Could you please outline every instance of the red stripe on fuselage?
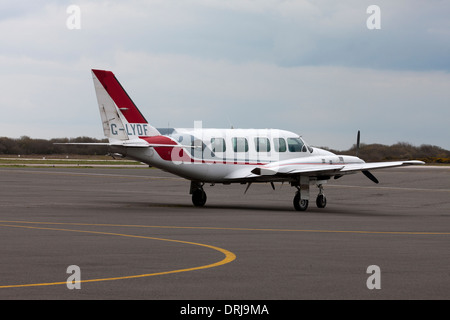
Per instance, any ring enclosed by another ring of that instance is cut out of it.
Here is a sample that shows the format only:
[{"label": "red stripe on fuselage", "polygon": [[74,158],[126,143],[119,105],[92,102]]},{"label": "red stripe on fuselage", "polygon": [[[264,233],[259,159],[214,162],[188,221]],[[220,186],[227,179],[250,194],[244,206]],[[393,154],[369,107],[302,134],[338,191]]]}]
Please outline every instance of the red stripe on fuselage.
[{"label": "red stripe on fuselage", "polygon": [[97,70],[92,69],[92,71],[108,93],[118,107],[129,123],[148,123],[129,96],[111,71]]},{"label": "red stripe on fuselage", "polygon": [[[193,162],[194,160],[186,153],[182,147],[162,147],[158,146],[153,148],[163,160],[168,161],[174,161]],[[146,141],[150,144],[159,144],[157,145],[165,144],[169,146],[179,145],[175,141],[168,137],[160,135],[161,136],[143,137],[139,137]]]}]

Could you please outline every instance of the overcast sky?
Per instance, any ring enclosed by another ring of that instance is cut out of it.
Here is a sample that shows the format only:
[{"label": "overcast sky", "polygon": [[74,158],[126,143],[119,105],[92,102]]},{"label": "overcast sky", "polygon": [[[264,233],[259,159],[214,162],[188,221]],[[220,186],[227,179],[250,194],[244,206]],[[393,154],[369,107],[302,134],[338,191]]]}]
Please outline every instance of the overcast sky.
[{"label": "overcast sky", "polygon": [[[343,0],[193,0],[115,1],[12,1],[0,0],[0,109],[0,136],[46,138],[88,136],[102,139],[103,133],[91,73],[91,68],[112,70],[150,123],[157,127],[193,127],[194,121],[203,120],[203,127],[234,128],[277,128],[296,132],[312,145],[346,150],[355,143],[357,130],[361,130],[361,142],[389,144],[407,142],[414,145],[433,144],[450,150],[450,0]],[[75,4],[80,10],[80,29],[69,29],[66,23],[75,21],[66,8]],[[366,10],[373,3],[380,8],[379,20]],[[380,22],[381,29],[368,29],[367,19]]]}]

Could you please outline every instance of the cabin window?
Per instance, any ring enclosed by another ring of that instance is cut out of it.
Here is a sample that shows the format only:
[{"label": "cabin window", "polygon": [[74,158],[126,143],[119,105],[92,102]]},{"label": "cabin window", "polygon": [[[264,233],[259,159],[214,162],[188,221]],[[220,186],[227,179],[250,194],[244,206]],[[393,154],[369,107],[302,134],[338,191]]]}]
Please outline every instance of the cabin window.
[{"label": "cabin window", "polygon": [[290,152],[299,152],[306,151],[306,148],[303,142],[300,138],[288,138],[287,140],[288,144],[288,148]]},{"label": "cabin window", "polygon": [[235,138],[232,138],[232,143],[234,152],[248,152],[248,142],[246,138],[237,137],[233,137]]},{"label": "cabin window", "polygon": [[255,147],[257,152],[270,152],[270,142],[268,138],[263,138],[257,137],[253,140],[255,141]]},{"label": "cabin window", "polygon": [[274,138],[273,140],[274,146],[274,150],[277,152],[286,152],[287,148],[286,147],[286,143],[284,139],[285,138]]},{"label": "cabin window", "polygon": [[225,152],[226,150],[226,144],[224,139],[222,138],[211,138],[211,143],[212,151],[215,152]]}]

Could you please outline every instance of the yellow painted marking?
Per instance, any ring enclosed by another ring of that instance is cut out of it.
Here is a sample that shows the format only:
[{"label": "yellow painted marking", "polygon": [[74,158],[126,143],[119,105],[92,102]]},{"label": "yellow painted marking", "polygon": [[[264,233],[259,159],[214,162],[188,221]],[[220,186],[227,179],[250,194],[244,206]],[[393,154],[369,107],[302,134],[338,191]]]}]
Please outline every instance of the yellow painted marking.
[{"label": "yellow painted marking", "polygon": [[[199,246],[219,251],[225,255],[224,259],[215,263],[206,265],[182,269],[173,270],[161,272],[146,274],[107,278],[83,280],[79,281],[81,283],[94,282],[118,280],[139,278],[162,275],[192,271],[216,267],[229,263],[236,259],[235,254],[227,250],[210,245],[186,241],[159,238],[142,236],[124,234],[104,232],[80,230],[50,228],[29,226],[25,226],[1,224],[0,226],[9,227],[22,228],[46,230],[63,231],[85,233],[98,234],[124,237],[146,239],[164,241],[186,244]],[[0,286],[0,288],[14,288],[21,287],[44,286],[67,284],[65,280],[64,282],[40,283],[31,284],[13,285]],[[37,223],[35,222],[20,222],[23,223]]]},{"label": "yellow painted marking", "polygon": [[288,229],[255,228],[235,228],[213,227],[196,227],[168,226],[157,226],[135,225],[106,224],[73,223],[45,222],[14,221],[0,221],[0,223],[14,223],[37,224],[62,225],[87,226],[117,227],[151,228],[170,229],[187,229],[210,230],[222,230],[245,231],[257,231],[280,232],[297,232],[320,233],[342,233],[365,234],[383,234],[406,235],[450,235],[450,232],[439,232],[407,231],[375,231],[353,230],[328,230]]},{"label": "yellow painted marking", "polygon": [[[236,259],[236,255],[230,251],[214,246],[198,243],[178,240],[141,236],[106,232],[82,230],[64,229],[43,227],[25,226],[6,224],[3,223],[37,224],[58,225],[85,226],[118,227],[143,228],[179,229],[216,230],[249,231],[284,232],[327,233],[368,234],[414,235],[450,235],[450,232],[440,232],[386,231],[342,230],[318,230],[296,229],[282,229],[260,228],[234,228],[212,227],[192,227],[170,226],[125,225],[115,224],[101,224],[79,223],[47,222],[19,221],[0,221],[0,226],[9,227],[50,230],[98,234],[136,238],[174,242],[205,247],[218,251],[224,254],[225,258],[218,262],[207,265],[189,268],[161,272],[146,274],[127,276],[85,280],[79,281],[84,283],[91,282],[107,281],[129,279],[146,277],[170,274],[211,268],[223,265],[231,262]],[[66,282],[54,282],[52,283],[43,283],[16,285],[0,286],[2,288],[24,287],[57,285],[66,284]]]}]

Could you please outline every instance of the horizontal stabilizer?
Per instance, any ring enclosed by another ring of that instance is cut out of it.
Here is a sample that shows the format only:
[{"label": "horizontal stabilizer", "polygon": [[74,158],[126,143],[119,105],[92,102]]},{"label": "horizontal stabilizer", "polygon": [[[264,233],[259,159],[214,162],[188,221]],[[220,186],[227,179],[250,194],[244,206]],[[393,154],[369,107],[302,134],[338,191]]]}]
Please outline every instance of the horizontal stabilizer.
[{"label": "horizontal stabilizer", "polygon": [[56,145],[77,145],[94,146],[109,146],[112,144],[108,143],[53,143]]},{"label": "horizontal stabilizer", "polygon": [[197,149],[201,149],[201,146],[193,146],[195,147],[179,145],[160,144],[148,143],[144,142],[122,141],[121,142],[113,143],[55,143],[53,144],[60,145],[74,145],[95,146],[111,146],[132,147],[140,147],[140,148],[159,147],[178,148],[193,149],[191,148]]}]

